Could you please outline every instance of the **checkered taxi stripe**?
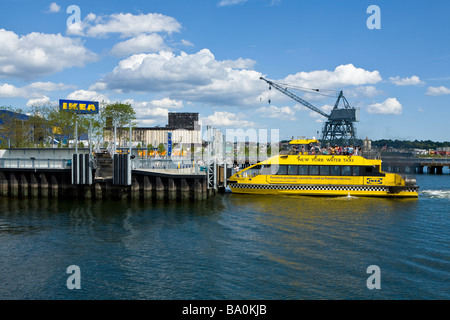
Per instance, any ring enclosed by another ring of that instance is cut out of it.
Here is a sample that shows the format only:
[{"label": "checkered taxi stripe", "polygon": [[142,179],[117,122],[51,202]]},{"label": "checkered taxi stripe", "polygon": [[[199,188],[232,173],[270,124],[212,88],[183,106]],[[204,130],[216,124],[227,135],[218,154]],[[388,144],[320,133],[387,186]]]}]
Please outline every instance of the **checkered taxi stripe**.
[{"label": "checkered taxi stripe", "polygon": [[[229,185],[230,187],[246,189],[255,189],[284,190],[294,190],[317,191],[361,191],[376,192],[374,191],[388,192],[390,188],[381,186],[341,186],[319,185],[266,185],[244,184],[240,184],[234,183]],[[402,190],[402,191],[411,192],[416,192],[418,188],[413,187]]]}]

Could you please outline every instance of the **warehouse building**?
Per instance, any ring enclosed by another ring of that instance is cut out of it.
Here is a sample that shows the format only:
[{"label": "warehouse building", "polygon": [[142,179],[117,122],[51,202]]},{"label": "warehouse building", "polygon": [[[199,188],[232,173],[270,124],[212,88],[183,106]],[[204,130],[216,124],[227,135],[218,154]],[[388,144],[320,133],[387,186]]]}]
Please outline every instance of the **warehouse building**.
[{"label": "warehouse building", "polygon": [[[183,144],[186,148],[190,148],[193,145],[202,145],[201,127],[198,121],[199,117],[199,113],[168,113],[168,124],[164,127],[141,127],[133,128],[132,133],[132,140],[134,146],[138,144],[142,147],[146,147],[150,145],[155,148],[162,144],[167,148],[168,140],[168,133],[172,134],[172,145]],[[127,146],[129,139],[129,129],[123,128],[120,135],[122,138],[121,146]],[[112,127],[107,127],[107,139],[111,141],[114,135]]]}]

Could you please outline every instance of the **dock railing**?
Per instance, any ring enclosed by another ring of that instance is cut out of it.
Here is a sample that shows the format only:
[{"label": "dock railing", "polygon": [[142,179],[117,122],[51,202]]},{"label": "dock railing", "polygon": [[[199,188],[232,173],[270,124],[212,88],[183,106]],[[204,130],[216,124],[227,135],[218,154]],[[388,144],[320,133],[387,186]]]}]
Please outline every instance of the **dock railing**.
[{"label": "dock railing", "polygon": [[65,169],[70,168],[71,163],[71,159],[46,159],[24,158],[0,158],[0,168],[11,168],[13,169],[17,168],[30,169]]},{"label": "dock railing", "polygon": [[132,169],[136,169],[153,170],[170,172],[187,173],[199,173],[200,170],[199,165],[194,164],[191,160],[182,160],[160,159],[132,159]]},{"label": "dock railing", "polygon": [[381,158],[381,153],[380,151],[368,150],[364,151],[363,149],[362,153],[362,156],[367,159],[378,160],[382,159]]}]

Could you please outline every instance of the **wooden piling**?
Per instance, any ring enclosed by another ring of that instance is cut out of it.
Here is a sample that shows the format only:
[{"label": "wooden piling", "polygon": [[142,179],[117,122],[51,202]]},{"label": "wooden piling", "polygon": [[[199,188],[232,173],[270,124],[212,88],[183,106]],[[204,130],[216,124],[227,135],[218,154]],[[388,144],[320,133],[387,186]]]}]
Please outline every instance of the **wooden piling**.
[{"label": "wooden piling", "polygon": [[168,180],[167,187],[168,199],[171,200],[176,200],[177,192],[177,190],[175,184],[174,179],[170,178]]},{"label": "wooden piling", "polygon": [[18,197],[19,195],[19,185],[16,176],[14,172],[10,172],[9,181],[10,179],[10,193],[12,197]]},{"label": "wooden piling", "polygon": [[0,196],[4,196],[7,197],[8,195],[8,180],[4,173],[5,172],[0,172]]},{"label": "wooden piling", "polygon": [[155,181],[156,183],[155,187],[156,197],[157,200],[164,200],[164,185],[161,178],[160,177],[156,177]]},{"label": "wooden piling", "polygon": [[144,176],[143,179],[143,187],[142,185],[143,190],[143,194],[142,198],[145,200],[151,200],[152,198],[153,187],[149,177],[148,176]]},{"label": "wooden piling", "polygon": [[57,174],[51,174],[51,181],[50,185],[51,191],[51,197],[54,198],[58,198],[59,186],[58,181],[56,175]]},{"label": "wooden piling", "polygon": [[102,188],[100,183],[95,183],[94,186],[95,199],[100,200],[104,199],[103,198],[103,193]]},{"label": "wooden piling", "polygon": [[34,198],[39,196],[39,184],[35,173],[31,173],[30,178],[30,196]]},{"label": "wooden piling", "polygon": [[138,200],[140,197],[140,185],[138,179],[135,177],[132,178],[131,193],[131,199],[134,200]]},{"label": "wooden piling", "polygon": [[46,174],[45,173],[41,173],[40,176],[40,193],[42,197],[47,198],[49,194],[49,186]]},{"label": "wooden piling", "polygon": [[186,200],[190,198],[190,190],[189,185],[186,180],[187,179],[181,179],[180,182],[180,197],[182,200]]}]

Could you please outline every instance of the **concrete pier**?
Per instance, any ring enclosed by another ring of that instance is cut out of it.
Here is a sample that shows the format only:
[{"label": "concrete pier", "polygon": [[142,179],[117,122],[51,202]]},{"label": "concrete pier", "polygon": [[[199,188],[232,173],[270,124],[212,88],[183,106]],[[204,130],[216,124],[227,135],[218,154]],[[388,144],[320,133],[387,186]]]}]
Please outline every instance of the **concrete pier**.
[{"label": "concrete pier", "polygon": [[0,172],[0,196],[6,197],[27,198],[37,197],[42,198],[83,199],[108,200],[136,200],[151,201],[197,201],[207,199],[215,194],[216,190],[207,189],[206,175],[190,174],[173,174],[144,171],[133,171],[132,176],[132,184],[128,186],[114,185],[111,179],[96,179],[92,185],[77,185],[71,183],[71,169],[6,169],[2,168]]},{"label": "concrete pier", "polygon": [[448,167],[450,170],[450,161],[447,159],[429,159],[423,160],[416,158],[392,158],[394,159],[387,158],[383,158],[382,170],[386,172],[400,173],[415,174],[423,174],[423,173],[440,175],[444,174],[444,168]]},{"label": "concrete pier", "polygon": [[5,175],[5,173],[0,171],[0,196],[8,196],[8,180]]}]

